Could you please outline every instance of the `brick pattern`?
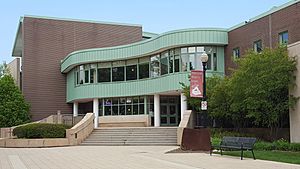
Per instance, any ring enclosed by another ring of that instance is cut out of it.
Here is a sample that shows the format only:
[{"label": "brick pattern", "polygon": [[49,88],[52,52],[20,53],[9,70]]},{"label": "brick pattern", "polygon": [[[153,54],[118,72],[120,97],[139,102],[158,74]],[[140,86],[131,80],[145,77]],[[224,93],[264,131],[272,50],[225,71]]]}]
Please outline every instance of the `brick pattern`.
[{"label": "brick pattern", "polygon": [[23,82],[22,89],[26,100],[30,103],[32,119],[35,120],[41,119],[55,113],[59,110],[63,113],[72,113],[72,106],[66,103],[66,76],[60,72],[60,61],[70,53],[77,50],[92,48],[108,47],[133,43],[142,40],[142,28],[137,26],[132,26],[114,25],[94,23],[71,21],[57,20],[25,17],[23,23],[23,44],[22,75]]},{"label": "brick pattern", "polygon": [[251,22],[243,26],[233,30],[228,33],[228,39],[229,43],[225,50],[225,66],[226,70],[225,71],[226,75],[228,75],[232,72],[229,71],[230,68],[236,68],[236,66],[232,60],[232,50],[237,47],[239,47],[242,55],[244,55],[248,49],[253,49],[253,42],[261,39],[264,47],[272,47],[272,48],[277,46],[279,41],[278,34],[284,31],[288,31],[289,37],[289,44],[296,42],[300,40],[300,2],[295,4],[264,17],[253,22]]}]

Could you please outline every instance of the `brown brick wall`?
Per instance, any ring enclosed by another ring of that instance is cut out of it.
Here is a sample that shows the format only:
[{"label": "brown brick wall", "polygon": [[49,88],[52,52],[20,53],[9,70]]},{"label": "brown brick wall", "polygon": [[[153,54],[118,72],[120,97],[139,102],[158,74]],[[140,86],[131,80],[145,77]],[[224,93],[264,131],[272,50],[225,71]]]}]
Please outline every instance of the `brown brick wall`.
[{"label": "brown brick wall", "polygon": [[70,53],[76,50],[93,48],[107,47],[128,44],[142,40],[142,28],[137,26],[132,26],[114,25],[93,23],[70,21],[25,17],[23,23],[23,52],[22,67],[23,83],[22,87],[25,98],[31,105],[31,114],[34,121],[45,117],[49,115],[54,114],[59,110],[63,113],[72,113],[72,105],[66,103],[66,76],[60,72],[60,61]]},{"label": "brown brick wall", "polygon": [[236,67],[232,60],[232,50],[238,46],[243,56],[248,49],[253,49],[253,42],[261,39],[264,47],[276,47],[279,41],[278,36],[279,32],[288,31],[289,37],[289,44],[296,42],[300,40],[300,3],[295,4],[264,17],[253,22],[251,22],[243,26],[233,30],[228,33],[228,39],[229,43],[225,50],[225,61],[226,75],[229,75],[230,73],[229,69]]}]

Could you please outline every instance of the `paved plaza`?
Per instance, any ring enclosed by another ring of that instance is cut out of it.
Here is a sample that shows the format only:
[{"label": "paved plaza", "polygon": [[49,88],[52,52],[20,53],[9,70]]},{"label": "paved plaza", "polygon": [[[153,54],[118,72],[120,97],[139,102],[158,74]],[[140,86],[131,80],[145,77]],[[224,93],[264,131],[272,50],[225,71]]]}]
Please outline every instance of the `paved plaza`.
[{"label": "paved plaza", "polygon": [[178,148],[177,147],[167,146],[145,146],[141,147],[137,146],[76,146],[72,147],[50,148],[0,148],[0,168],[3,169],[199,169],[197,168],[206,169],[239,169],[243,168],[248,169],[289,169],[300,168],[300,165],[296,165],[266,161],[249,159],[241,160],[237,157],[233,157],[216,155],[210,156],[209,154],[201,153],[164,153],[170,150]]}]

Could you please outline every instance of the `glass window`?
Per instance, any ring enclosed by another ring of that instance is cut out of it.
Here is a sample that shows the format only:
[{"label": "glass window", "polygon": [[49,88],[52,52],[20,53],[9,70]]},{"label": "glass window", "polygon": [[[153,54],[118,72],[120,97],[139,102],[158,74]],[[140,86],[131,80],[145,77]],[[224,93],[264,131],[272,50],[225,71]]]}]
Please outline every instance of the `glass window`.
[{"label": "glass window", "polygon": [[162,53],[161,60],[160,59],[161,71],[161,75],[168,74],[168,52],[164,52],[166,53]]},{"label": "glass window", "polygon": [[159,55],[154,55],[156,56],[152,56],[150,59],[151,63],[150,64],[151,68],[150,66],[150,71],[151,77],[158,77],[160,74],[160,60]]},{"label": "glass window", "polygon": [[123,66],[121,67],[113,67],[112,70],[112,81],[124,81],[124,68]]},{"label": "glass window", "polygon": [[106,116],[111,115],[111,108],[112,104],[111,99],[105,99],[104,102],[104,111]]},{"label": "glass window", "polygon": [[94,83],[96,81],[96,77],[95,73],[96,73],[95,69],[90,69],[90,83]]},{"label": "glass window", "polygon": [[83,84],[84,82],[84,66],[82,65],[80,66],[79,67],[79,82],[80,80],[79,84]]},{"label": "glass window", "polygon": [[180,59],[179,55],[175,55],[174,58],[174,72],[179,72],[180,70]]},{"label": "glass window", "polygon": [[240,57],[240,48],[236,47],[238,48],[234,48],[233,51],[233,56],[235,59]]},{"label": "glass window", "polygon": [[126,66],[126,80],[136,80],[137,78],[137,65],[129,65],[131,66]]},{"label": "glass window", "polygon": [[80,80],[79,77],[80,79],[79,74],[80,72],[77,70],[75,72],[76,79],[76,83],[77,85],[80,84]]},{"label": "glass window", "polygon": [[118,101],[120,99],[117,98],[113,98],[112,101],[112,115],[118,115],[118,106],[119,108]]},{"label": "glass window", "polygon": [[134,97],[133,100],[134,105],[135,104],[139,103],[139,97]]},{"label": "glass window", "polygon": [[111,82],[111,68],[98,68],[98,72],[97,73],[98,77],[97,80],[98,78],[98,83],[103,82]]},{"label": "glass window", "polygon": [[189,47],[188,49],[188,53],[195,53],[196,52],[196,48],[194,47]]},{"label": "glass window", "polygon": [[213,70],[216,71],[217,71],[217,54],[215,53],[213,53]]},{"label": "glass window", "polygon": [[183,71],[187,71],[188,69],[189,62],[189,58],[188,54],[182,54],[181,57],[181,62],[182,60],[181,65],[181,70]]},{"label": "glass window", "polygon": [[206,65],[207,70],[211,70],[211,53],[209,53],[208,55],[207,53],[208,57],[207,66]]},{"label": "glass window", "polygon": [[189,61],[190,70],[195,70],[196,68],[196,55],[194,54],[189,54],[189,59],[190,63]]},{"label": "glass window", "polygon": [[254,43],[254,51],[258,53],[260,53],[262,50],[262,41],[260,40],[256,41]]},{"label": "glass window", "polygon": [[133,108],[132,113],[134,115],[138,115],[139,113],[138,108],[139,110],[139,105],[137,104],[135,104],[131,107]]},{"label": "glass window", "polygon": [[126,105],[126,115],[132,115],[132,105]]},{"label": "glass window", "polygon": [[125,108],[126,98],[119,98],[119,115],[125,115]]},{"label": "glass window", "polygon": [[140,103],[142,104],[139,104],[139,114],[145,114],[144,107],[144,103]]},{"label": "glass window", "polygon": [[149,78],[149,63],[140,63],[139,66],[139,79]]},{"label": "glass window", "polygon": [[188,48],[181,48],[180,52],[181,50],[181,53],[188,53]]},{"label": "glass window", "polygon": [[170,56],[169,57],[169,73],[173,73],[174,65],[174,56],[172,55]]},{"label": "glass window", "polygon": [[283,32],[279,33],[279,44],[282,45],[287,45],[288,43],[288,31]]},{"label": "glass window", "polygon": [[84,72],[85,82],[83,83],[89,83],[89,70],[85,70]]},{"label": "glass window", "polygon": [[200,46],[196,47],[196,49],[197,53],[201,53],[204,52],[204,47],[203,46]]}]

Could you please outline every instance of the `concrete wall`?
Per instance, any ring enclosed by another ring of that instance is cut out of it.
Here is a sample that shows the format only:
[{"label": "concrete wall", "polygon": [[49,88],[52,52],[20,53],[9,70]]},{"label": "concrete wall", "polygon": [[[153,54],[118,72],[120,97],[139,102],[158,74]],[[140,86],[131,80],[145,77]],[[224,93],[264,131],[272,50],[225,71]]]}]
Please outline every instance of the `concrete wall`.
[{"label": "concrete wall", "polygon": [[61,74],[60,69],[61,60],[74,51],[83,49],[108,47],[128,44],[142,40],[142,28],[138,26],[117,25],[75,21],[67,20],[60,20],[43,18],[27,17],[25,15],[22,25],[23,46],[22,65],[22,90],[26,100],[31,106],[31,110],[32,120],[35,121],[46,117],[52,114],[56,114],[58,109],[63,114],[72,112],[72,106],[66,103],[66,78],[64,74]]},{"label": "concrete wall", "polygon": [[10,73],[14,79],[15,80],[15,84],[20,88],[21,83],[20,78],[21,78],[20,75],[20,58],[15,58],[14,60],[7,64],[8,68],[10,72]]},{"label": "concrete wall", "polygon": [[[294,143],[300,143],[300,101],[298,101],[294,109],[290,109],[290,141]],[[300,64],[299,60],[300,52],[300,41],[297,42],[292,44],[288,46],[289,55],[292,57],[296,56],[297,62],[297,70],[295,71],[296,81],[296,86],[292,89],[290,90],[290,94],[291,94],[296,97],[300,97]]]},{"label": "concrete wall", "polygon": [[129,116],[103,116],[99,117],[99,126],[102,127],[149,127],[151,124],[151,117],[148,115],[131,115]]}]

